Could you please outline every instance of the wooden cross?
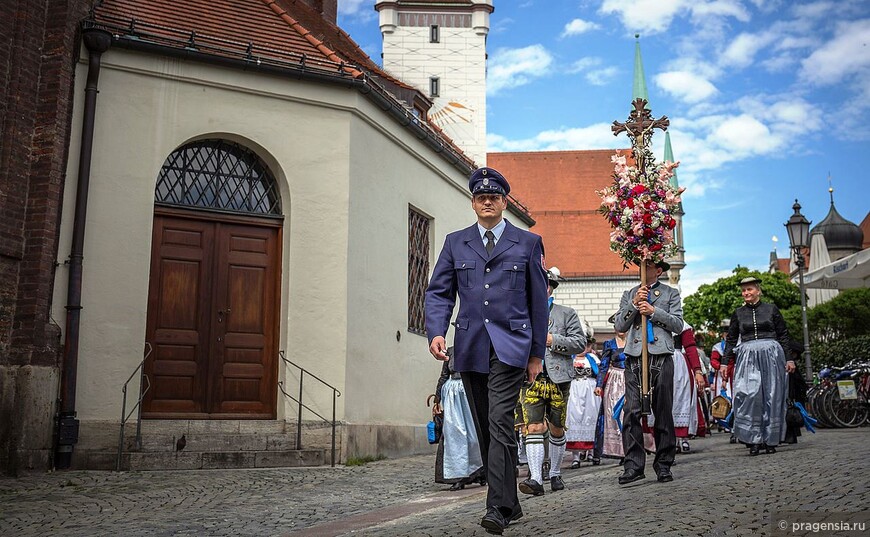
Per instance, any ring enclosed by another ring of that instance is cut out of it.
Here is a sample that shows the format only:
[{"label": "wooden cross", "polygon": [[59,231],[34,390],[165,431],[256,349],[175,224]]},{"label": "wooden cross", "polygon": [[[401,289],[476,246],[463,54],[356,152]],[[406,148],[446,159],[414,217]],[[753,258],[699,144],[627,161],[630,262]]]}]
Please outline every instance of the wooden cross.
[{"label": "wooden cross", "polygon": [[630,113],[627,121],[623,123],[614,121],[612,125],[612,131],[615,137],[625,130],[632,143],[633,155],[639,170],[644,174],[645,168],[645,154],[651,140],[653,129],[657,128],[666,131],[669,125],[669,119],[665,116],[653,120],[651,112],[646,106],[648,101],[638,97],[632,104],[634,109]]}]

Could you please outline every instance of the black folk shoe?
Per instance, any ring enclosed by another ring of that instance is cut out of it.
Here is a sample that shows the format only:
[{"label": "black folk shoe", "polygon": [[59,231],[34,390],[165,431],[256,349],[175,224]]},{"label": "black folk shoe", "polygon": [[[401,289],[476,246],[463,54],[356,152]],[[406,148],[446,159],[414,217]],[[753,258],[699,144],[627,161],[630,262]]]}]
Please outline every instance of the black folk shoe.
[{"label": "black folk shoe", "polygon": [[496,535],[502,535],[504,530],[508,526],[509,521],[505,519],[499,510],[495,508],[489,508],[486,514],[481,520],[480,524],[486,531],[488,533]]},{"label": "black folk shoe", "polygon": [[632,469],[626,469],[623,474],[623,475],[619,477],[618,482],[621,485],[632,483],[645,478],[644,473],[638,470]]},{"label": "black folk shoe", "polygon": [[661,467],[657,472],[657,482],[670,482],[674,479],[672,474],[670,468],[666,467]]},{"label": "black folk shoe", "polygon": [[525,494],[536,496],[544,495],[545,491],[543,485],[534,480],[529,477],[518,485],[519,490]]}]

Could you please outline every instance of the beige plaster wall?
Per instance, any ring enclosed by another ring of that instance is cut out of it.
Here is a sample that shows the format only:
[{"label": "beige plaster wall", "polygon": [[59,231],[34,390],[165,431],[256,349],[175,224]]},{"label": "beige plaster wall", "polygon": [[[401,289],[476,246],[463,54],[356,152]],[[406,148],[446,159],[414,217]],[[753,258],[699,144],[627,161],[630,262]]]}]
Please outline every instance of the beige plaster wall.
[{"label": "beige plaster wall", "polygon": [[[82,421],[118,420],[121,385],[141,359],[145,334],[155,182],[164,159],[176,148],[197,138],[220,137],[235,140],[259,153],[278,179],[284,214],[279,348],[292,360],[343,391],[337,402],[337,417],[354,424],[411,426],[415,431],[429,419],[424,397],[433,390],[441,366],[428,355],[426,338],[407,332],[407,213],[409,204],[433,218],[431,262],[433,266],[446,234],[474,222],[465,176],[355,90],[256,74],[113,49],[104,54],[98,101],[84,259],[83,296],[77,411]],[[69,254],[86,65],[79,66],[59,257],[61,262]],[[332,411],[331,393],[307,377],[303,393],[306,403],[328,418]],[[64,317],[67,269],[58,268],[53,313],[58,321]],[[280,364],[278,374],[294,397],[298,389],[298,374]],[[278,418],[295,417],[295,406],[279,395]]]},{"label": "beige plaster wall", "polygon": [[[342,373],[346,343],[346,296],[348,141],[349,107],[356,95],[351,90],[288,80],[114,49],[104,54],[98,99],[84,257],[82,314],[77,409],[81,420],[117,419],[120,414],[120,386],[142,358],[145,332],[154,191],[158,172],[166,157],[176,148],[196,138],[221,137],[236,140],[259,153],[275,173],[280,187],[285,218],[281,286],[282,304],[279,348],[286,349],[289,358],[343,385]],[[69,253],[78,164],[85,64],[78,65],[76,99],[59,253],[60,261]],[[63,266],[57,272],[53,317],[63,320],[67,272]],[[278,378],[287,376],[282,366]],[[279,417],[285,409],[279,404]]]}]

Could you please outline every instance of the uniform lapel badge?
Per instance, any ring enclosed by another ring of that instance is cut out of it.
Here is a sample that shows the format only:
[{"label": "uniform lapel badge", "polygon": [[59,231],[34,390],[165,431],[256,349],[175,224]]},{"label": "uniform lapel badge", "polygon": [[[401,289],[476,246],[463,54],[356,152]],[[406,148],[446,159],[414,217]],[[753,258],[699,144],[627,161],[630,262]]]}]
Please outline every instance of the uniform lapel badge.
[{"label": "uniform lapel badge", "polygon": [[655,289],[654,294],[656,297],[660,296],[661,292],[659,290],[656,290]]}]

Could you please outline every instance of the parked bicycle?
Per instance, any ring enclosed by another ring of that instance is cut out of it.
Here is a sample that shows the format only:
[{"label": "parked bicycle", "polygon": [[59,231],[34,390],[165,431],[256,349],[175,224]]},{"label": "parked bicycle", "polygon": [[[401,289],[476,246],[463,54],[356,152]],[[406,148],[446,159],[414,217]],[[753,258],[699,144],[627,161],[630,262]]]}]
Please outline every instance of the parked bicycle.
[{"label": "parked bicycle", "polygon": [[870,424],[870,362],[853,360],[842,367],[824,367],[819,374],[820,382],[808,390],[808,411],[819,420],[819,426],[831,428],[851,428]]}]

